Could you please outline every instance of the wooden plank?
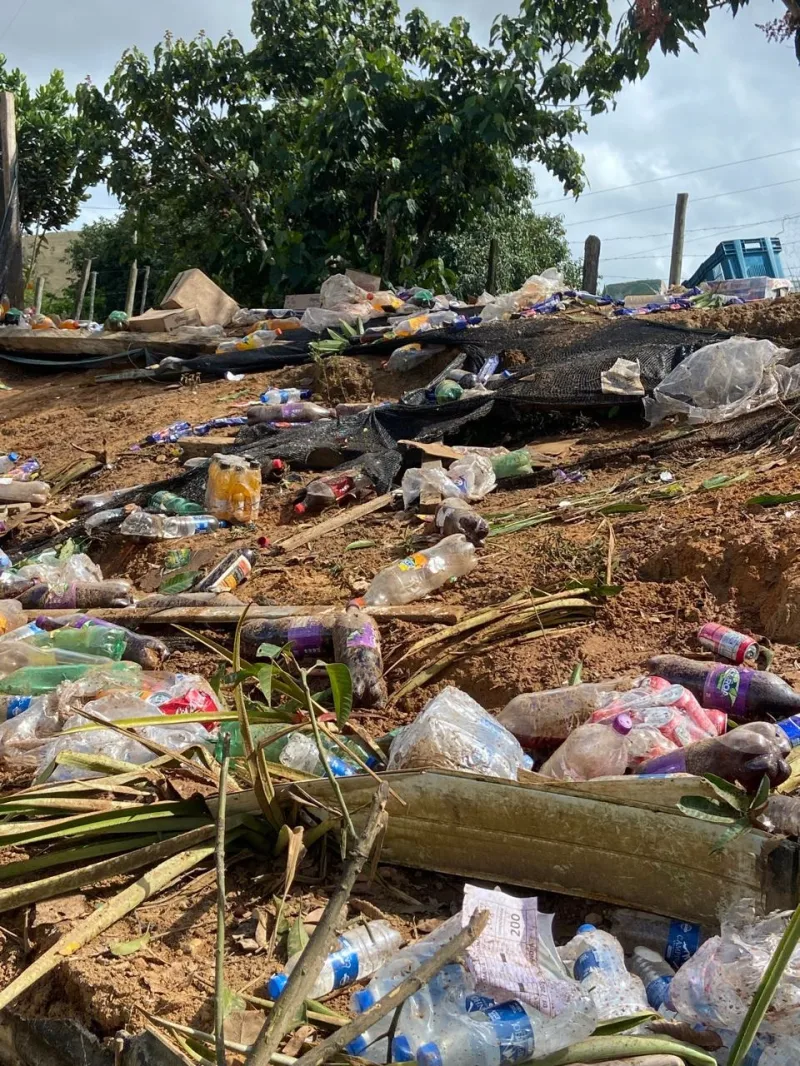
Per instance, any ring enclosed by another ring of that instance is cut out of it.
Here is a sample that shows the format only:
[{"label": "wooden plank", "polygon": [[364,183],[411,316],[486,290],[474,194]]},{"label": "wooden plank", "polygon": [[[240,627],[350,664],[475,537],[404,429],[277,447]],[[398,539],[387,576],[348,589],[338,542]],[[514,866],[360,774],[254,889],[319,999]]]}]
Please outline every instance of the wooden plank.
[{"label": "wooden plank", "polygon": [[[188,436],[179,438],[177,442],[181,450],[180,455],[183,460],[199,457],[209,457],[217,453],[222,453],[230,451],[235,447],[235,441],[233,437],[218,435],[198,436]],[[237,429],[242,427],[233,427]]]},{"label": "wooden plank", "polygon": [[306,545],[326,535],[366,516],[390,505],[394,498],[392,493],[388,493],[369,500],[362,504],[344,509],[332,517],[314,526],[300,532],[274,545],[279,550],[287,552]]},{"label": "wooden plank", "polygon": [[442,442],[433,442],[429,443],[412,440],[399,440],[398,443],[418,450],[432,459],[454,461],[464,458],[463,454],[459,453],[455,449],[443,444]]},{"label": "wooden plank", "polygon": [[146,347],[155,354],[191,357],[200,354],[214,354],[218,342],[200,342],[190,337],[181,337],[181,333],[171,334],[166,333],[134,334],[125,331],[114,333],[99,333],[86,330],[66,330],[52,329],[36,331],[8,327],[0,330],[0,352],[30,356],[59,356],[81,358],[120,355]]},{"label": "wooden plank", "polygon": [[20,183],[18,162],[15,99],[13,92],[1,92],[0,97],[0,281],[3,291],[8,294],[12,306],[22,309],[24,300],[23,253],[19,203]]},{"label": "wooden plank", "polygon": [[[93,617],[125,626],[144,624],[166,625],[170,624],[236,625],[246,607],[238,605],[222,605],[218,606],[181,607],[154,609],[132,607],[87,609],[84,613]],[[365,607],[364,610],[376,619],[390,619],[425,624],[454,624],[462,618],[465,611],[464,607],[423,603],[398,606]],[[341,605],[311,605],[263,606],[250,604],[247,615],[247,621],[314,615],[341,609]],[[45,612],[50,618],[73,617],[76,611],[68,609],[52,609]],[[26,612],[27,621],[33,621],[43,613],[42,608]]]},{"label": "wooden plank", "polygon": [[[614,798],[586,794],[564,783],[514,782],[448,771],[408,772],[383,774],[407,806],[392,803],[381,859],[394,864],[588,898],[690,921],[716,924],[721,909],[748,896],[763,904],[771,895],[770,855],[786,845],[765,833],[751,829],[719,852],[711,851],[726,827],[683,816],[674,806],[676,794],[711,795],[707,783],[692,777],[645,782],[630,778],[585,783],[600,791],[611,790]],[[361,776],[340,780],[344,796],[358,827],[359,811],[367,809],[376,782]],[[329,805],[336,802],[326,779],[303,782],[303,792]],[[245,810],[256,801],[246,792],[230,799]],[[795,881],[782,898],[798,895]],[[278,793],[291,794],[291,785],[281,786]]]}]

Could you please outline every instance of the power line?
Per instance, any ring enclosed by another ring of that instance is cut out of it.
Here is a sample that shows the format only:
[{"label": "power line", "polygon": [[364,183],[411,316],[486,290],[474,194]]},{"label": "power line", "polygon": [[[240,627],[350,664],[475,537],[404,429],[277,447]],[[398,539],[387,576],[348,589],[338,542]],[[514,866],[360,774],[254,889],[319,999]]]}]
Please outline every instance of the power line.
[{"label": "power line", "polygon": [[[800,177],[783,181],[736,190],[730,190],[702,197],[694,197],[691,203],[703,202],[729,196],[733,196],[751,192],[764,190],[799,182]],[[581,225],[624,217],[635,214],[658,210],[671,209],[675,206],[673,201],[666,204],[652,206],[595,218],[569,221],[565,220],[563,225]]]},{"label": "power line", "polygon": [[6,26],[1,35],[5,36],[13,26],[26,4],[27,0],[21,0],[21,1],[15,13],[12,17],[10,21]]},{"label": "power line", "polygon": [[[671,245],[661,247],[652,249],[647,252],[628,254],[616,257],[606,257],[605,261],[617,261],[623,259],[646,258],[652,255],[662,255],[667,252],[671,251]],[[800,218],[800,214],[796,215],[789,215],[783,216],[779,219],[767,220],[765,221],[782,221],[784,224],[788,221]],[[685,243],[689,244],[708,239],[709,234],[705,236],[692,238]],[[764,224],[755,222],[742,224],[746,227]],[[694,255],[698,255],[701,253],[685,253],[690,256]],[[741,228],[737,226],[729,228]]]},{"label": "power line", "polygon": [[[764,225],[774,222],[783,222],[791,219],[800,218],[800,214],[786,214],[765,220],[752,220],[745,223],[729,223],[706,227],[694,227],[686,229],[686,233],[697,232],[702,232],[706,233],[741,228],[746,228]],[[613,241],[649,239],[668,236],[672,236],[672,230],[649,234],[631,235],[603,238],[603,243],[609,243]],[[583,239],[575,239],[567,241],[567,243],[584,245]]]},{"label": "power line", "polygon": [[[615,187],[592,191],[580,194],[580,198],[584,199],[591,196],[624,190],[645,185],[706,172],[741,164],[782,156],[800,151],[800,147],[778,152],[724,163],[649,179],[638,181]],[[563,197],[554,200],[540,202],[539,206],[544,206],[563,202]]]}]

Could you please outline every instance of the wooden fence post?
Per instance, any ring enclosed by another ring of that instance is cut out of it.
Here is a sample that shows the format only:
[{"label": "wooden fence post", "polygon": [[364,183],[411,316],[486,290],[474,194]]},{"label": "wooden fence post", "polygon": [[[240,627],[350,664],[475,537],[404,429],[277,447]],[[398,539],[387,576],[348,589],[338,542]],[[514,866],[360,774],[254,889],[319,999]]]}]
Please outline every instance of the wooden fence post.
[{"label": "wooden fence post", "polygon": [[0,95],[0,290],[8,294],[12,306],[22,309],[24,300],[23,256],[22,251],[22,231],[19,208],[18,163],[16,133],[15,100],[13,93],[3,91]]}]

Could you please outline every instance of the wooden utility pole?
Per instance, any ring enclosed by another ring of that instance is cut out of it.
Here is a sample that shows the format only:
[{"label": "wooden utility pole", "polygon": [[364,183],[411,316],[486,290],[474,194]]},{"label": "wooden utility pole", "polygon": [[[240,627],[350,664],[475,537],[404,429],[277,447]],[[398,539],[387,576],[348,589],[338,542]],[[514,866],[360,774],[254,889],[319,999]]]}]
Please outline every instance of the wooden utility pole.
[{"label": "wooden utility pole", "polygon": [[0,290],[8,294],[12,306],[22,309],[24,298],[23,258],[22,249],[22,231],[19,208],[18,167],[15,109],[15,98],[11,92],[1,92],[0,97]]},{"label": "wooden utility pole", "polygon": [[91,273],[92,259],[89,258],[84,261],[83,269],[76,300],[74,318],[77,322],[80,320]]},{"label": "wooden utility pole", "polygon": [[143,273],[140,308],[140,314],[144,314],[147,307],[147,303],[149,280],[151,265],[146,265],[143,269]]},{"label": "wooden utility pole", "polygon": [[586,292],[596,295],[597,289],[601,243],[600,238],[594,235],[589,235],[585,241],[582,280],[582,289]]},{"label": "wooden utility pole", "polygon": [[128,283],[126,296],[125,311],[129,319],[133,316],[136,289],[138,274],[138,261],[134,259],[130,267]]},{"label": "wooden utility pole", "polygon": [[486,288],[489,293],[493,295],[497,295],[497,275],[499,252],[499,240],[493,236],[490,240],[488,255]]},{"label": "wooden utility pole", "polygon": [[36,278],[35,287],[35,311],[37,315],[41,313],[44,292],[45,278],[41,275]]},{"label": "wooden utility pole", "polygon": [[670,287],[679,285],[681,280],[683,251],[688,198],[688,193],[678,193],[676,199],[669,281]]},{"label": "wooden utility pole", "polygon": [[94,322],[95,301],[97,277],[98,275],[97,271],[92,271],[90,276],[89,295],[88,321]]}]

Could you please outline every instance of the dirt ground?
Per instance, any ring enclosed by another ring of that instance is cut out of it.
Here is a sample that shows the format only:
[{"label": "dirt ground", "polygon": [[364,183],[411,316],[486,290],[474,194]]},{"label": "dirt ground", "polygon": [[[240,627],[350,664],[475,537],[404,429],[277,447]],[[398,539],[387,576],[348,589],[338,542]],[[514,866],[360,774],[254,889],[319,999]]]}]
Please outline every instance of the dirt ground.
[{"label": "dirt ground", "polygon": [[[701,621],[721,621],[773,644],[775,671],[792,683],[800,683],[800,566],[796,549],[800,502],[765,508],[746,504],[755,494],[800,492],[795,439],[750,453],[700,445],[662,463],[647,457],[584,470],[580,458],[600,446],[634,445],[662,439],[663,430],[608,423],[587,425],[560,464],[583,479],[565,483],[551,470],[537,487],[496,490],[476,507],[483,515],[524,517],[555,508],[554,521],[486,540],[475,571],[431,596],[430,601],[474,608],[498,603],[521,589],[554,590],[575,579],[611,579],[622,591],[601,603],[594,621],[570,633],[497,646],[489,653],[467,654],[434,681],[384,712],[356,712],[356,719],[374,736],[407,722],[445,685],[456,685],[495,712],[521,692],[563,685],[580,661],[585,682],[638,671],[651,654],[697,652],[696,631]],[[158,480],[180,469],[174,446],[139,446],[147,433],[178,420],[200,421],[238,411],[270,385],[311,387],[320,401],[389,399],[430,379],[429,365],[416,380],[394,378],[368,357],[328,361],[325,377],[317,367],[300,367],[228,381],[171,387],[136,382],[96,385],[89,374],[39,375],[1,372],[12,391],[0,393],[0,448],[38,457],[46,474],[79,457],[82,449],[108,452],[109,468],[68,488],[57,502],[65,509],[77,495]],[[76,1018],[101,1037],[143,1025],[143,1009],[207,1031],[211,1028],[216,882],[201,868],[71,958],[16,1005],[21,1013]],[[427,532],[418,520],[387,510],[361,520],[286,556],[259,550],[252,580],[240,591],[244,599],[277,604],[339,605],[362,592],[379,569],[426,542]],[[406,936],[418,935],[459,908],[462,881],[433,874],[380,867],[378,880],[358,885],[348,918],[387,916]],[[284,961],[243,949],[239,941],[282,882],[283,862],[250,857],[231,865],[227,898],[229,921],[226,965],[229,987],[265,997],[264,979]],[[266,486],[256,528],[221,531],[189,546],[213,549],[220,558],[236,544],[255,548],[260,537],[275,542],[300,527],[289,519],[290,504],[311,474],[293,471],[283,483]],[[683,323],[751,331],[785,344],[800,343],[800,295],[765,306],[668,316]],[[568,522],[564,500],[622,485],[633,478],[650,490],[679,482],[683,493],[651,500],[644,511]],[[144,590],[158,586],[164,555],[176,542],[142,545],[124,553],[114,538],[91,549],[107,577],[127,576]],[[333,852],[325,869],[317,852],[303,860],[288,911],[312,926],[336,877]],[[9,980],[23,965],[25,914],[3,915],[0,979]],[[396,622],[381,625],[384,659],[388,667],[429,628]],[[175,669],[212,673],[214,657],[180,638],[170,661]],[[542,907],[558,911],[566,937],[591,905],[552,896]],[[152,938],[142,950],[123,959],[109,954],[107,945],[145,933]],[[390,693],[424,661],[408,659],[389,674]],[[85,913],[125,882],[91,888],[84,900]],[[727,488],[705,489],[701,483],[718,474],[748,476]],[[65,927],[46,912],[38,928]],[[346,995],[333,1002],[345,1008]]]}]

